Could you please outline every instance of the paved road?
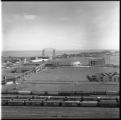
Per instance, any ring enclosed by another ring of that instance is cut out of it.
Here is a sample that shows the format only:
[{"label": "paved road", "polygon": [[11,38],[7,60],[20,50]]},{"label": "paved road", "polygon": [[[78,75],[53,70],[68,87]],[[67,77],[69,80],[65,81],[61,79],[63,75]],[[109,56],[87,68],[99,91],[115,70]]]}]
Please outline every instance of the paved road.
[{"label": "paved road", "polygon": [[3,106],[2,109],[2,118],[9,119],[28,119],[45,118],[119,118],[119,108],[107,108],[91,107],[38,107],[32,106],[34,107],[30,106]]}]

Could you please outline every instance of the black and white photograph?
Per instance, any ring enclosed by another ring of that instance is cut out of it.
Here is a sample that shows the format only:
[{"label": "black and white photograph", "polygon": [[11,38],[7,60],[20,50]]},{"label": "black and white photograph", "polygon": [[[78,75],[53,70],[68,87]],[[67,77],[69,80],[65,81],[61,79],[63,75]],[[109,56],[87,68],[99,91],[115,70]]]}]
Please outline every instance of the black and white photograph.
[{"label": "black and white photograph", "polygon": [[45,118],[56,119],[117,119],[121,118],[119,112],[120,110],[120,62],[120,39],[119,34],[120,16],[119,8],[120,10],[120,1],[1,1],[1,119],[41,119]]}]

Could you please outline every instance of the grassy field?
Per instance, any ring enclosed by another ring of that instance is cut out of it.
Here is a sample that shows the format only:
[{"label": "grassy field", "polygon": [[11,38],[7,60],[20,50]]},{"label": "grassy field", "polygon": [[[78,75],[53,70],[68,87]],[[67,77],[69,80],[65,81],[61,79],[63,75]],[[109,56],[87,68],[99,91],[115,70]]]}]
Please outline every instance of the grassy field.
[{"label": "grassy field", "polygon": [[63,82],[70,81],[74,81],[72,82],[81,81],[88,81],[88,78],[87,80],[86,75],[91,74],[106,72],[119,72],[119,69],[117,68],[99,67],[81,67],[83,68],[79,67],[60,67],[53,69],[49,69],[49,68],[45,70],[42,73],[42,71],[39,73],[33,74],[29,79],[29,81],[46,81],[44,82],[48,81],[52,81],[50,82],[55,81],[55,82],[58,81],[65,81]]},{"label": "grassy field", "polygon": [[[18,84],[17,87],[18,90],[23,90],[40,91],[81,91],[94,91],[109,90],[118,91],[119,89],[119,83],[107,82],[103,83],[97,82],[88,82],[87,78],[86,77],[87,74],[91,74],[103,72],[113,72],[118,71],[120,70],[116,68],[112,68],[96,67],[92,68],[88,67],[83,68],[71,67],[58,67],[60,68],[51,69],[47,69],[42,72],[41,70],[39,73],[35,73],[28,77],[26,81],[21,82],[21,84]],[[15,85],[9,85],[5,86],[2,86],[3,90],[9,90],[15,87]]]}]

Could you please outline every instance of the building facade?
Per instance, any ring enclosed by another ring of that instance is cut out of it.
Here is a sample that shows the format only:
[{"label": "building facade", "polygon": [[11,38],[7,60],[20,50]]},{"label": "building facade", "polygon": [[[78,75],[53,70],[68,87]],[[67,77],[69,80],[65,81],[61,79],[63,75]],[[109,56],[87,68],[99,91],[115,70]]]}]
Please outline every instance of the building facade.
[{"label": "building facade", "polygon": [[101,58],[90,58],[89,61],[89,66],[104,66],[105,64],[105,59]]}]

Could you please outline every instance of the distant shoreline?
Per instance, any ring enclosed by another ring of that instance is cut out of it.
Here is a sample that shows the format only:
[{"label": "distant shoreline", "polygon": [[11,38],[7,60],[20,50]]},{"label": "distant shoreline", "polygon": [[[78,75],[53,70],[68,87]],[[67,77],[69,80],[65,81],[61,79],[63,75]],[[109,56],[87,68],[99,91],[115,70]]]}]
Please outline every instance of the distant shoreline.
[{"label": "distant shoreline", "polygon": [[[57,51],[119,51],[119,49],[74,49],[76,50],[72,49],[63,49],[65,50],[54,49]],[[43,51],[41,50],[0,50],[3,52],[25,52],[28,51],[26,52],[30,51],[28,52],[33,51]]]},{"label": "distant shoreline", "polygon": [[[5,56],[9,57],[7,56],[16,57],[14,56],[19,57],[26,57],[37,56],[41,56],[42,55],[42,51],[40,50],[34,50],[28,51],[30,50],[26,51],[2,51],[2,54],[0,55]],[[86,52],[90,53],[93,52],[118,52],[120,51],[112,50],[96,50],[92,49],[94,50],[58,50],[54,51],[56,52],[56,55],[69,54],[77,54],[83,52],[81,53]]]}]

